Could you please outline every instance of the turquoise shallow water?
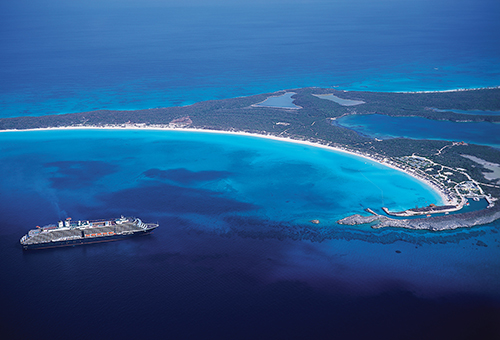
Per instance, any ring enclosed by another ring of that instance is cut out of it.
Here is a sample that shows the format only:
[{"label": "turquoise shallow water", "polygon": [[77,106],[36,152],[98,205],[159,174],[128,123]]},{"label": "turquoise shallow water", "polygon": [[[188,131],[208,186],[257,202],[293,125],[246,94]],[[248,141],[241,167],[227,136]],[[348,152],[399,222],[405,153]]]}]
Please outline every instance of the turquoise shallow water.
[{"label": "turquoise shallow water", "polygon": [[[286,222],[306,222],[312,219],[319,219],[329,224],[346,215],[368,207],[377,208],[385,205],[392,210],[400,210],[432,203],[440,204],[441,200],[436,193],[416,180],[400,172],[361,158],[315,147],[254,137],[231,136],[219,134],[169,131],[128,131],[71,130],[63,131],[14,132],[2,134],[5,178],[4,188],[28,184],[42,195],[52,196],[54,200],[46,202],[52,204],[54,218],[62,218],[65,213],[73,215],[71,206],[75,204],[93,206],[100,193],[109,193],[132,189],[154,183],[176,185],[209,193],[248,205],[243,214],[257,215],[261,218]],[[31,169],[15,182],[8,173],[10,169],[25,169],[28,158]],[[88,181],[88,185],[80,186],[82,180]],[[11,151],[6,145],[16,145]]]}]

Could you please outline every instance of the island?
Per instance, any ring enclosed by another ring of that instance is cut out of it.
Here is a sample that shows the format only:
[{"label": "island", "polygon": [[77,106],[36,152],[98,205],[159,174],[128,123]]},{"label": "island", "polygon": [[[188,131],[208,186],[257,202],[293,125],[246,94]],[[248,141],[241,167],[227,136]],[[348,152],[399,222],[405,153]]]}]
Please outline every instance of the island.
[{"label": "island", "polygon": [[[86,129],[112,128],[143,129],[180,129],[229,133],[245,133],[270,138],[276,138],[326,147],[368,158],[404,172],[426,183],[439,193],[444,204],[432,204],[426,207],[409,207],[404,211],[394,211],[384,208],[386,215],[377,214],[367,207],[368,215],[356,214],[337,221],[338,224],[369,224],[372,228],[391,227],[400,227],[412,229],[443,230],[486,224],[500,218],[500,203],[496,203],[500,195],[500,150],[488,146],[471,144],[460,141],[432,140],[419,140],[404,138],[378,139],[363,135],[334,123],[339,118],[349,115],[378,114],[396,117],[415,116],[433,120],[446,120],[458,122],[483,122],[500,123],[500,115],[487,114],[500,110],[500,88],[410,93],[393,93],[346,91],[313,87],[287,90],[245,97],[200,102],[189,106],[126,111],[101,110],[88,112],[53,115],[5,118],[0,119],[0,130],[65,129],[71,128]],[[469,200],[485,199],[489,205],[485,209],[464,213],[459,213]],[[318,224],[319,220],[313,219],[311,223]],[[466,114],[472,110],[476,114]]]}]

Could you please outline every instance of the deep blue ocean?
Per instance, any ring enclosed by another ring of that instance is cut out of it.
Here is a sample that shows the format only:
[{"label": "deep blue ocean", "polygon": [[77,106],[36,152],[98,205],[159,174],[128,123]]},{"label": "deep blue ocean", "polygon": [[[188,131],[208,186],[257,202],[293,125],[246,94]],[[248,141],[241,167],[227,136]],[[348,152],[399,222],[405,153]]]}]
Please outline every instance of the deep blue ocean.
[{"label": "deep blue ocean", "polygon": [[348,90],[399,91],[436,90],[497,86],[500,75],[500,22],[498,18],[500,3],[496,0],[421,0],[415,1],[323,0],[267,1],[191,0],[99,1],[27,0],[20,2],[1,2],[0,7],[0,116],[39,115],[105,109],[138,109],[192,104],[204,100],[235,97],[308,86],[331,87]]},{"label": "deep blue ocean", "polygon": [[[105,130],[0,132],[0,334],[7,339],[93,339],[97,338],[208,339],[470,339],[500,338],[500,223],[454,231],[431,232],[339,226],[334,221],[367,208],[396,210],[442,202],[432,190],[402,173],[364,159],[309,146],[242,136],[187,132]],[[94,1],[30,0],[0,3],[0,117],[55,114],[102,109],[138,109],[192,104],[204,100],[235,97],[308,86],[331,87],[348,90],[411,91],[500,86],[500,3],[495,0],[426,0],[409,2],[356,0],[182,1]],[[23,252],[18,241],[29,229],[68,217],[86,219],[117,217],[124,214],[161,224],[152,235],[103,244]],[[463,125],[433,125],[430,131],[405,132],[394,122],[378,123],[371,133],[386,137],[401,135],[413,138],[455,138],[463,136]],[[488,145],[499,144],[497,135],[479,128],[470,141]]]}]

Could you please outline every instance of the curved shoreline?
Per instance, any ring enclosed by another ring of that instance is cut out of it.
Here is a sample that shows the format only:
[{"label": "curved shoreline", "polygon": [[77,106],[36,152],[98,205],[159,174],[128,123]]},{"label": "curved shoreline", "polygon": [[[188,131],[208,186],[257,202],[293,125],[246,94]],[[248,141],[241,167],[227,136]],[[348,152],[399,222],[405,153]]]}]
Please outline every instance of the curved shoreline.
[{"label": "curved shoreline", "polygon": [[433,190],[441,199],[443,204],[449,201],[445,192],[431,182],[416,176],[415,174],[387,163],[383,162],[363,154],[337,147],[320,144],[305,140],[300,140],[287,137],[278,137],[273,135],[265,134],[250,133],[241,131],[229,131],[208,129],[192,128],[155,127],[151,126],[146,126],[142,127],[132,125],[128,126],[75,126],[27,129],[0,130],[0,133],[31,131],[43,131],[66,130],[139,130],[162,131],[179,131],[188,132],[211,133],[234,135],[262,138],[274,140],[282,142],[286,142],[310,146],[348,154],[354,156],[363,158],[395,170],[405,173]]}]

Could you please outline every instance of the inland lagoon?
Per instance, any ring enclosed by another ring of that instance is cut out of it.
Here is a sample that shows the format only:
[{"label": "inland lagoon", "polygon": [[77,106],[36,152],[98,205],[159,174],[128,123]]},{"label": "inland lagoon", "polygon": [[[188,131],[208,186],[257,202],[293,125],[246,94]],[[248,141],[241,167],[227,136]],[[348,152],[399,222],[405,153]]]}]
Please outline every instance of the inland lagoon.
[{"label": "inland lagoon", "polygon": [[295,93],[293,92],[285,92],[284,94],[276,96],[269,97],[265,100],[262,102],[253,105],[251,106],[258,107],[278,108],[291,109],[300,109],[301,107],[294,104],[293,101],[294,101],[292,97]]},{"label": "inland lagoon", "polygon": [[440,121],[428,119],[420,117],[393,117],[377,114],[371,114],[369,115],[353,115],[345,116],[334,121],[335,124],[346,127],[373,138],[384,139],[401,137],[415,139],[428,139],[458,141],[483,145],[489,145],[500,149],[500,124],[488,122],[462,122]]}]

